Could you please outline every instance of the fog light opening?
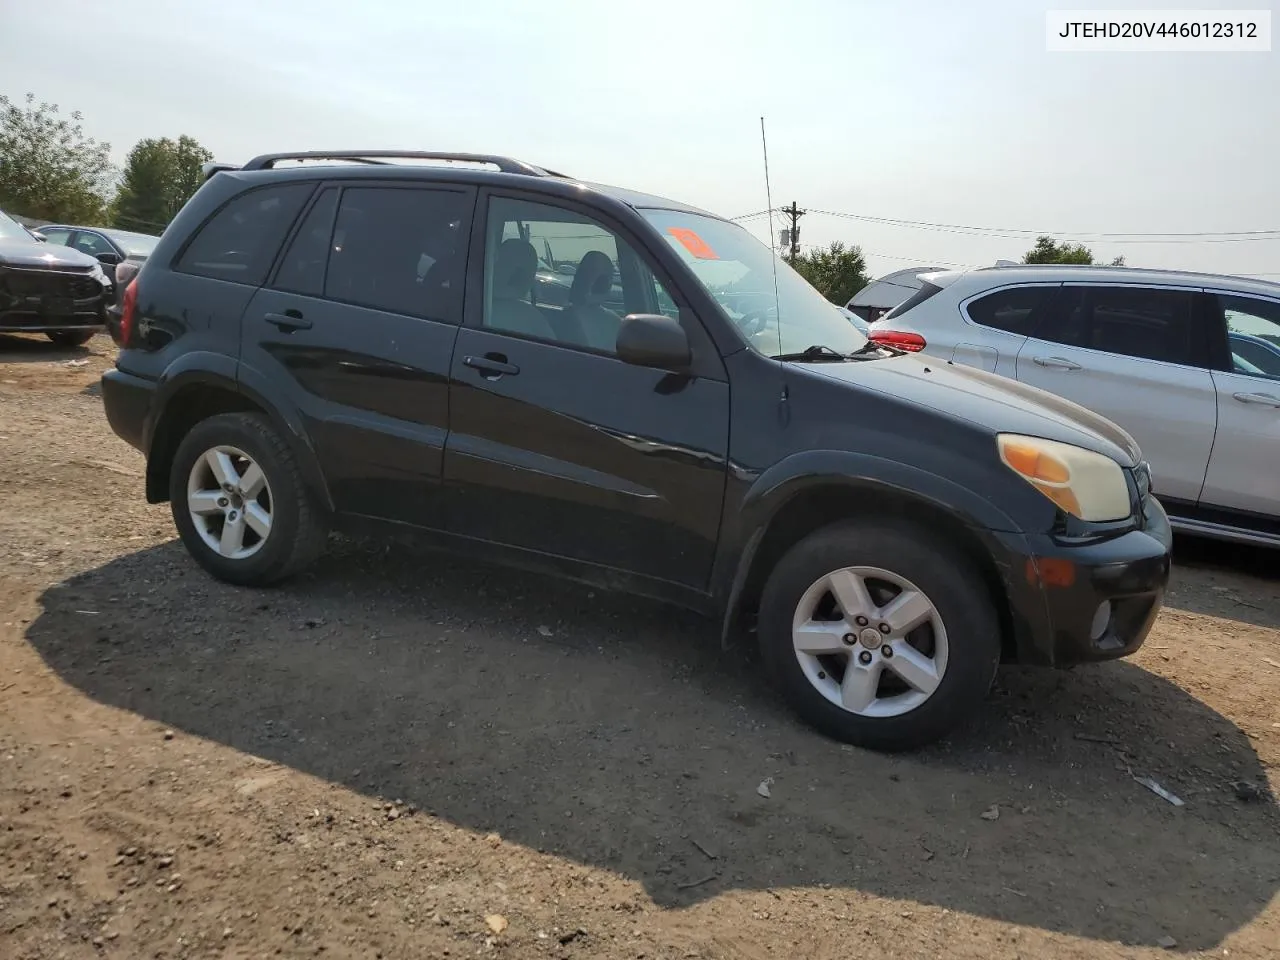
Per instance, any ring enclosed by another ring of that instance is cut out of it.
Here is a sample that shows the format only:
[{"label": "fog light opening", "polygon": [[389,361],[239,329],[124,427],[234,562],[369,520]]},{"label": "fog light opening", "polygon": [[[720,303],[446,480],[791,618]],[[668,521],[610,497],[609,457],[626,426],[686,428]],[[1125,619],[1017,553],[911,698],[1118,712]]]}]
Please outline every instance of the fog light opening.
[{"label": "fog light opening", "polygon": [[1095,642],[1101,639],[1110,625],[1112,613],[1112,606],[1110,600],[1104,600],[1098,607],[1094,614],[1091,626],[1090,637]]}]

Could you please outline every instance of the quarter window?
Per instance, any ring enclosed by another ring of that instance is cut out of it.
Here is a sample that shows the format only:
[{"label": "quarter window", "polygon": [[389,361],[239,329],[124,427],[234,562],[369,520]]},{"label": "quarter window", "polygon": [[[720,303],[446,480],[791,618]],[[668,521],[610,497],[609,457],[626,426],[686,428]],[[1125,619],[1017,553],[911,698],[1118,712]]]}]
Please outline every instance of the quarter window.
[{"label": "quarter window", "polygon": [[969,304],[967,311],[973,321],[984,326],[1023,336],[1030,335],[1044,305],[1056,287],[1032,287],[1009,288],[996,291]]},{"label": "quarter window", "polygon": [[263,282],[282,241],[313,188],[312,183],[291,183],[249,191],[234,198],[201,227],[180,258],[176,268],[179,272],[255,285]]}]

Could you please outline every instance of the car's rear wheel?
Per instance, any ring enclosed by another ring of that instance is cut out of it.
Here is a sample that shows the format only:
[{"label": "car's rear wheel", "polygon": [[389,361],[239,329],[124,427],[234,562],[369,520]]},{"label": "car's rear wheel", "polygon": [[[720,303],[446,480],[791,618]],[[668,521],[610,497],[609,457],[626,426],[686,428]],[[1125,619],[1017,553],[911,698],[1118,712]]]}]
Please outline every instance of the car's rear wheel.
[{"label": "car's rear wheel", "polygon": [[171,467],[170,484],[171,509],[179,534],[189,552],[203,567],[219,579],[241,585],[262,586],[277,582],[299,572],[322,552],[327,531],[290,448],[262,415],[233,413],[214,416],[197,424],[180,443]]},{"label": "car's rear wheel", "polygon": [[62,330],[60,331],[50,331],[45,334],[53,343],[59,346],[69,348],[84,345],[94,336],[96,331],[90,330]]},{"label": "car's rear wheel", "polygon": [[977,709],[991,685],[1000,656],[999,624],[989,593],[963,556],[946,543],[909,526],[870,525],[850,522],[827,527],[802,540],[781,559],[768,580],[760,605],[759,634],[763,659],[793,708],[818,730],[845,742],[882,750],[910,749],[939,739],[966,721]]}]

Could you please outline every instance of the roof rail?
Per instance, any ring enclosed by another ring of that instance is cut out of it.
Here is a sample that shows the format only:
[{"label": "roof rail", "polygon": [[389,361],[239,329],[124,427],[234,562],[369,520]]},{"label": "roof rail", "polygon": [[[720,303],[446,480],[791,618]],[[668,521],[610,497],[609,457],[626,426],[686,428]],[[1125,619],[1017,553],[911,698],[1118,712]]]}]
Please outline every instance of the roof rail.
[{"label": "roof rail", "polygon": [[250,170],[272,169],[279,161],[298,160],[341,160],[369,164],[380,164],[392,159],[420,159],[476,163],[494,166],[501,172],[540,176],[565,176],[512,158],[495,155],[428,151],[370,150],[366,151],[308,151],[260,155],[245,164],[239,169]]}]

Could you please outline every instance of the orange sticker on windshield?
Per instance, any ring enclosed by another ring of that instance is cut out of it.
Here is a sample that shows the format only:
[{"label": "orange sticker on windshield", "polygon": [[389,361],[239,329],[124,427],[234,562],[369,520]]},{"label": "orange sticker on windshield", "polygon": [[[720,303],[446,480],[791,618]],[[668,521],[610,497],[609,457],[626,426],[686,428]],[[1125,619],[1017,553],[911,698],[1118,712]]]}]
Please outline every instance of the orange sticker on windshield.
[{"label": "orange sticker on windshield", "polygon": [[720,258],[695,231],[685,228],[672,227],[667,231],[680,242],[695,258],[713,260]]}]

